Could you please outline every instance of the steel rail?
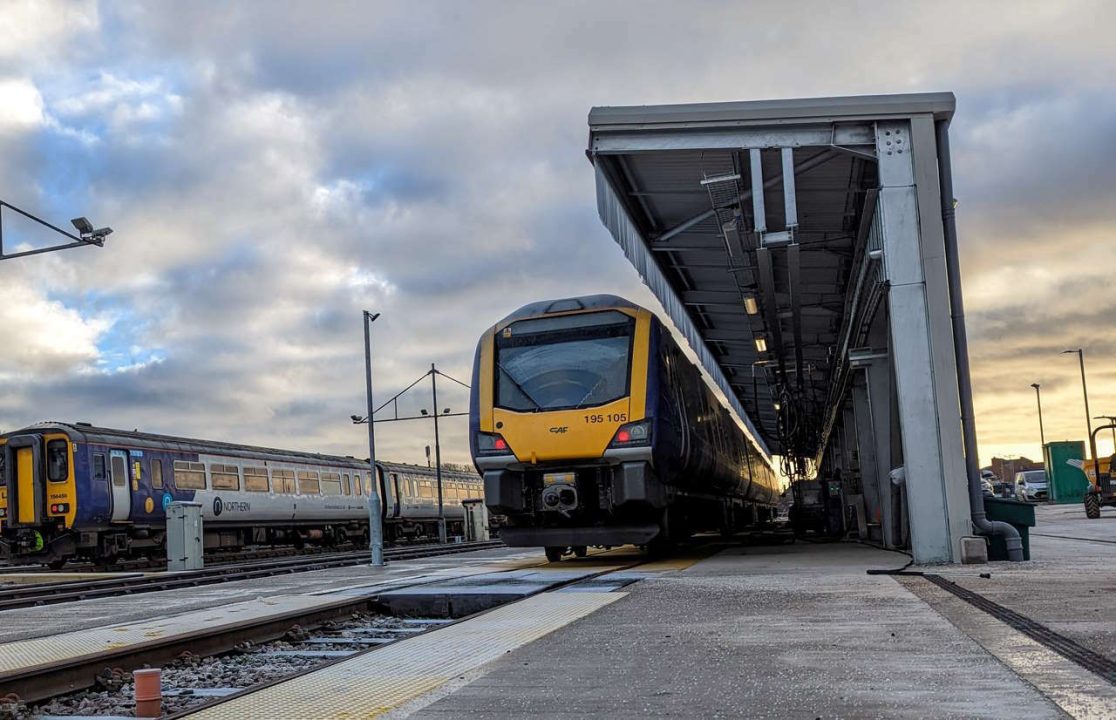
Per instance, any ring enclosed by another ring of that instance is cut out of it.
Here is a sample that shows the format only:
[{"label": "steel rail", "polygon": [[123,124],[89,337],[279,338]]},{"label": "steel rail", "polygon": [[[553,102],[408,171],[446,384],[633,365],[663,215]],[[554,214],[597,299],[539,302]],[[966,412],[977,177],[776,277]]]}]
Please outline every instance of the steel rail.
[{"label": "steel rail", "polygon": [[[91,580],[42,583],[0,590],[0,611],[113,596],[200,586],[356,565],[367,561],[367,552],[354,551],[333,556],[315,556],[307,558],[289,558],[260,563],[229,565],[199,570]],[[498,541],[445,545],[429,545],[391,549],[385,552],[386,559],[400,560],[429,557],[502,547],[503,543]]]}]

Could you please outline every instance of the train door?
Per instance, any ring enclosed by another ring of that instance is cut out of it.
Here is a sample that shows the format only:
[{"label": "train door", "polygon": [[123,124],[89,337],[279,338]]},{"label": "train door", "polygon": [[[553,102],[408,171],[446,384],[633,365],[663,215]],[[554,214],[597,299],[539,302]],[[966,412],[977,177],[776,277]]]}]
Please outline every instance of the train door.
[{"label": "train door", "polygon": [[131,509],[131,488],[128,475],[128,456],[126,451],[118,450],[112,450],[110,456],[110,470],[112,497],[112,513],[111,520],[116,522],[129,520]]},{"label": "train door", "polygon": [[399,478],[397,473],[394,472],[390,474],[392,482],[393,495],[392,502],[392,517],[400,518],[400,491]]}]

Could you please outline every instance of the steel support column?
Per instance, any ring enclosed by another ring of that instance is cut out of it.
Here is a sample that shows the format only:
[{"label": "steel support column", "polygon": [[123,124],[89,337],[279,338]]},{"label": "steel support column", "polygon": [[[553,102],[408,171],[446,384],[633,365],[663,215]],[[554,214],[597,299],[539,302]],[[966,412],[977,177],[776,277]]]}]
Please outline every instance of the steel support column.
[{"label": "steel support column", "polygon": [[879,441],[876,435],[868,389],[867,372],[857,372],[854,377],[851,393],[855,420],[861,490],[864,500],[869,539],[875,542],[883,542],[884,515],[881,504],[881,476],[877,459],[877,449]]},{"label": "steel support column", "polygon": [[877,126],[877,151],[880,175],[880,193],[874,230],[879,233],[883,244],[885,273],[890,285],[888,299],[890,334],[906,480],[912,552],[917,562],[954,562],[959,556],[960,537],[970,533],[967,491],[961,436],[956,368],[954,358],[942,227],[934,221],[941,216],[937,192],[936,149],[931,116],[921,120],[880,122]]}]

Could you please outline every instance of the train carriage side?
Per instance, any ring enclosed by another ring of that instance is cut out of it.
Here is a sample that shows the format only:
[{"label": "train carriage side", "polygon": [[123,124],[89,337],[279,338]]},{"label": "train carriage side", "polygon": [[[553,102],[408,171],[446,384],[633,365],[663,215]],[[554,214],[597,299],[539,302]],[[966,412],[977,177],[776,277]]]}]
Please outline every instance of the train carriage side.
[{"label": "train carriage side", "polygon": [[[201,502],[208,549],[256,544],[363,541],[367,539],[367,496],[372,486],[367,463],[355,459],[194,440],[52,422],[0,437],[0,528],[7,555],[53,563],[77,556],[105,560],[127,555],[162,554],[167,506],[177,500]],[[418,524],[427,536],[436,535],[437,512],[424,507],[403,516],[408,503],[394,483],[386,482],[382,463],[377,472],[387,539],[392,540],[402,523]],[[460,497],[475,496],[480,478],[445,472],[447,521],[460,523]],[[416,479],[416,487],[434,475],[432,470],[410,466],[404,466]],[[13,517],[8,519],[8,497],[12,497]]]}]

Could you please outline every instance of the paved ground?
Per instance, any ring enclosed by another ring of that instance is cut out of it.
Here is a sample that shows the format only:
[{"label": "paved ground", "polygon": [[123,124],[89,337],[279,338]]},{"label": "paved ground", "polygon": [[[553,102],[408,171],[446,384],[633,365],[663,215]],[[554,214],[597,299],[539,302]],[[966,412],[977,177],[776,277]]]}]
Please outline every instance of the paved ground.
[{"label": "paved ground", "polygon": [[[1116,509],[1104,507],[1101,518],[1090,520],[1085,517],[1082,505],[1041,505],[1036,508],[1037,525],[1031,535],[1032,561],[1025,563],[995,563],[983,567],[959,566],[939,572],[963,586],[1044,624],[1095,651],[1116,659]],[[980,578],[982,572],[991,574],[991,578]]]},{"label": "paved ground", "polygon": [[[430,719],[463,716],[491,719],[528,716],[850,718],[872,717],[1001,718],[1116,718],[1116,687],[920,577],[868,576],[865,569],[901,567],[907,558],[856,544],[734,548],[682,572],[657,576],[628,587],[628,597],[505,657],[473,677],[465,678],[395,714]],[[1031,562],[913,569],[944,575],[1105,655],[1116,658],[1116,623],[1106,605],[1116,587],[1116,511],[1106,509],[1101,519],[1089,521],[1077,506],[1038,506]]]},{"label": "paved ground", "polygon": [[867,568],[894,568],[905,564],[904,556],[856,545],[800,545],[732,549],[682,572],[661,575],[627,588],[629,596],[492,664],[491,671],[422,709],[414,709],[415,718],[510,718],[527,716],[825,718],[835,717],[1042,718],[1065,717],[1059,708],[891,577],[865,575]]}]

